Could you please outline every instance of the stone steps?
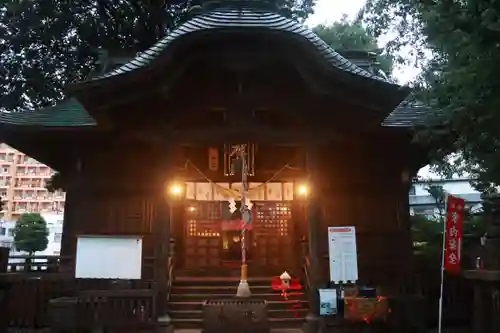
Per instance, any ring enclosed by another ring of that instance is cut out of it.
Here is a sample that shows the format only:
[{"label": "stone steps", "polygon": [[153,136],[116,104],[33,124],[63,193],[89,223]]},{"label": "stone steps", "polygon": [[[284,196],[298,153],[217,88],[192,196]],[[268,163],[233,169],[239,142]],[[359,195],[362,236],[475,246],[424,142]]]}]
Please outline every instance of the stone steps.
[{"label": "stone steps", "polygon": [[[203,304],[206,300],[221,299],[231,299],[235,297],[238,283],[238,277],[207,277],[185,276],[177,276],[173,283],[171,297],[169,304],[169,314],[176,329],[201,329],[203,322]],[[301,327],[308,310],[308,302],[306,296],[303,292],[295,292],[287,301],[282,297],[278,291],[271,290],[271,277],[253,277],[248,280],[251,290],[253,299],[263,299],[267,301],[268,318],[273,329],[292,329]]]}]

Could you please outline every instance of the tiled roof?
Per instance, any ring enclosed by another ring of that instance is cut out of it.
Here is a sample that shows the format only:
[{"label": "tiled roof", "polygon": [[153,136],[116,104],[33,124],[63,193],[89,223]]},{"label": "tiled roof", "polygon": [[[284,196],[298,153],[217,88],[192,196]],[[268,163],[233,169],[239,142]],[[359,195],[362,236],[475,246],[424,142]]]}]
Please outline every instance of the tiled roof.
[{"label": "tiled roof", "polygon": [[[310,43],[311,47],[320,55],[334,68],[385,85],[400,87],[356,65],[335,51],[308,28],[301,24],[276,13],[252,8],[238,9],[229,7],[215,9],[208,12],[202,13],[183,24],[146,51],[139,54],[133,59],[103,75],[91,78],[87,83],[97,82],[148,67],[166,50],[171,43],[183,36],[200,32],[242,31],[255,30],[281,32]],[[61,103],[56,106],[34,111],[0,113],[0,123],[14,125],[23,125],[53,127],[93,126],[97,123],[74,97]],[[410,127],[422,122],[426,112],[426,108],[419,108],[401,104],[383,121],[382,126],[403,127]]]},{"label": "tiled roof", "polygon": [[0,124],[23,126],[59,127],[69,127],[92,126],[96,126],[96,121],[92,118],[81,104],[75,99],[75,98],[71,98],[53,106],[32,111],[8,112],[0,112]]},{"label": "tiled roof", "polygon": [[431,111],[428,107],[420,105],[416,105],[405,102],[403,102],[382,122],[382,126],[387,127],[412,127],[420,125],[427,125]]},{"label": "tiled roof", "polygon": [[383,81],[383,79],[356,65],[335,51],[329,46],[307,27],[295,21],[273,12],[250,8],[242,9],[237,9],[229,7],[215,9],[206,13],[202,13],[186,22],[162,39],[149,49],[139,54],[131,61],[103,75],[91,79],[90,82],[117,76],[134,71],[138,69],[147,67],[165,51],[170,44],[181,37],[198,32],[217,31],[229,31],[237,29],[258,29],[288,33],[292,36],[297,37],[309,42],[311,46],[329,62],[333,67],[353,74],[372,79]]}]

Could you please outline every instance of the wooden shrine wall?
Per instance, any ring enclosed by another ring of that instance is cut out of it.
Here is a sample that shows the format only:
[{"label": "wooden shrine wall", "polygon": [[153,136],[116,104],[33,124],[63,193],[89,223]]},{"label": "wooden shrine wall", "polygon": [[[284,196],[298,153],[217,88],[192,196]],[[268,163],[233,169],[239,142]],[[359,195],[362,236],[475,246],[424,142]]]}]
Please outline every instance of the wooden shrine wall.
[{"label": "wooden shrine wall", "polygon": [[327,226],[356,226],[357,236],[358,262],[360,280],[385,285],[391,285],[403,280],[412,267],[412,247],[409,222],[408,184],[404,174],[409,159],[404,149],[385,141],[329,147],[329,157],[321,167],[321,175],[324,185],[321,190],[323,217],[320,232],[321,239],[319,252],[323,260],[322,268],[324,280],[328,281],[329,276]]},{"label": "wooden shrine wall", "polygon": [[153,257],[155,242],[153,238],[153,231],[156,223],[163,223],[165,212],[164,186],[166,176],[165,172],[161,173],[160,162],[158,152],[146,149],[135,149],[128,147],[116,147],[115,150],[105,150],[89,154],[82,159],[80,169],[73,172],[68,185],[61,254],[71,256],[75,255],[76,238],[77,234],[138,234],[144,236],[144,257]]},{"label": "wooden shrine wall", "polygon": [[[388,284],[400,279],[411,269],[412,247],[409,230],[408,184],[403,177],[409,157],[405,155],[405,147],[395,146],[392,141],[373,140],[364,143],[354,142],[332,145],[322,151],[320,167],[321,185],[319,189],[323,210],[322,224],[318,232],[323,239],[319,245],[319,252],[324,259],[322,265],[324,280],[328,281],[328,264],[326,255],[328,251],[327,226],[355,225],[357,229],[360,279]],[[62,255],[74,255],[76,235],[80,233],[140,233],[151,239],[145,242],[145,253],[153,255],[155,242],[151,235],[157,224],[163,222],[168,212],[164,197],[166,181],[169,175],[169,163],[162,152],[149,147],[117,147],[111,150],[103,149],[102,153],[92,153],[85,156],[79,171],[75,171],[68,186],[62,250]],[[307,236],[307,223],[296,220],[293,240],[299,243],[300,236]],[[294,218],[303,214],[291,212]],[[301,209],[293,206],[296,211]]]}]

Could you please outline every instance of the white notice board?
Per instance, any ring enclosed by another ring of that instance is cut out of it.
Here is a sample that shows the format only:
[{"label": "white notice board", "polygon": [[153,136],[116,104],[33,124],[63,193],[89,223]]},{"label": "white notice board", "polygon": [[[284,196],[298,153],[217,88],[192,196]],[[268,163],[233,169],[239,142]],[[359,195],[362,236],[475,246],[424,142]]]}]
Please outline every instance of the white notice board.
[{"label": "white notice board", "polygon": [[356,234],[354,225],[347,227],[328,227],[329,254],[330,280],[335,283],[355,283],[358,279],[357,253],[356,242]]},{"label": "white notice board", "polygon": [[117,279],[140,279],[142,271],[142,237],[138,236],[117,236],[84,235],[77,238],[75,278]]}]

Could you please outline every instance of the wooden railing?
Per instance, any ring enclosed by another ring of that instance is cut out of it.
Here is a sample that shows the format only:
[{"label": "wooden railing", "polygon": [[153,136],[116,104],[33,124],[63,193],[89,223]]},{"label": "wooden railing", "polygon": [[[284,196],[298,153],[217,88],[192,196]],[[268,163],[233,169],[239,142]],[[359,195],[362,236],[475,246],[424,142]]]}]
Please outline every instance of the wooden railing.
[{"label": "wooden railing", "polygon": [[[77,297],[79,292],[93,290],[93,291],[106,290],[118,290],[116,283],[112,280],[90,279],[75,279],[63,274],[49,274],[32,277],[28,275],[18,274],[7,274],[0,277],[0,292],[2,295],[0,305],[0,327],[5,326],[23,328],[45,327],[49,326],[50,322],[49,302],[54,299],[65,297]],[[126,288],[129,290],[155,290],[155,285],[153,281],[147,280],[128,281]],[[136,307],[137,299],[130,297],[125,303],[122,297],[122,307],[127,308]],[[120,293],[115,293],[115,295],[120,295]]]},{"label": "wooden railing", "polygon": [[72,270],[72,258],[68,256],[43,256],[35,255],[37,256],[21,255],[11,255],[8,260],[7,271],[12,273],[19,272],[28,272],[47,273],[51,273],[60,272],[66,270]]},{"label": "wooden railing", "polygon": [[474,313],[474,324],[473,326],[474,332],[495,333],[500,332],[500,271],[480,269],[478,270],[472,270],[464,271],[463,274],[469,283],[473,283],[474,293],[474,301],[473,305]]},{"label": "wooden railing", "polygon": [[[64,274],[69,277],[74,273],[74,259],[68,256],[41,256],[37,255],[33,256],[23,255],[16,255],[12,256],[9,256],[6,273],[11,274],[27,274],[34,276],[52,274]],[[142,265],[142,277],[145,279],[153,279],[154,275],[154,271],[155,257],[144,257]],[[3,274],[1,271],[0,276]]]},{"label": "wooden railing", "polygon": [[[132,331],[156,327],[158,316],[156,309],[156,299],[157,295],[155,289],[127,289],[119,290],[86,290],[78,292],[76,299],[75,315],[74,322],[66,322],[62,327],[72,327],[76,330],[86,329],[92,330]],[[61,315],[67,314],[64,311],[60,311]],[[60,301],[65,302],[64,297]],[[52,328],[57,325],[51,324]]]}]

